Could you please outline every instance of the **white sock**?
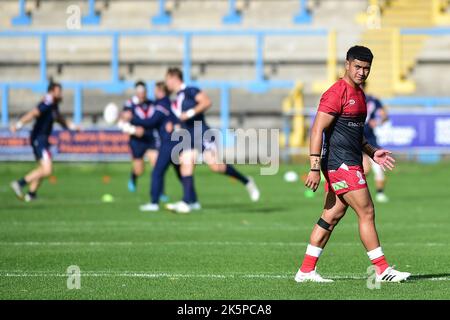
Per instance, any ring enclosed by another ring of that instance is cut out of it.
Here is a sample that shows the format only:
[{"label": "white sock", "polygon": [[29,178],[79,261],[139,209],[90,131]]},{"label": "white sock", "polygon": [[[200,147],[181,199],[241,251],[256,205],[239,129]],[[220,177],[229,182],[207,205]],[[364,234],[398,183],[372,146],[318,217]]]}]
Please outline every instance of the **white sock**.
[{"label": "white sock", "polygon": [[384,255],[384,254],[381,247],[377,247],[377,248],[372,250],[368,252],[367,253],[368,256],[370,260],[373,260],[378,258]]},{"label": "white sock", "polygon": [[310,244],[308,244],[306,252],[306,254],[315,257],[319,258],[323,250],[322,248],[314,246]]}]

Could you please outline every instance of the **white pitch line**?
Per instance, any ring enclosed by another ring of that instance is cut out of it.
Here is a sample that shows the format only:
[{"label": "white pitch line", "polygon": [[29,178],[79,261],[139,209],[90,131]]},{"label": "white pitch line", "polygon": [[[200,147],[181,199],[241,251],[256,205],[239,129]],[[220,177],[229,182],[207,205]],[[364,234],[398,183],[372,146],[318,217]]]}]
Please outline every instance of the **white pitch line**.
[{"label": "white pitch line", "polygon": [[[14,242],[0,241],[0,246],[304,246],[308,244],[305,242],[282,242],[276,241],[272,242],[238,241],[178,241],[156,242],[144,242],[122,241],[106,241],[102,242],[96,241],[88,242],[66,241],[18,241]],[[413,242],[399,242],[395,243],[385,243],[384,246],[418,246],[441,247],[450,246],[450,243],[428,242],[421,243]],[[360,242],[354,241],[356,242],[334,242],[330,245],[341,246],[361,246]]]},{"label": "white pitch line", "polygon": [[[120,272],[102,271],[81,271],[81,277],[117,277],[140,278],[152,278],[156,279],[165,278],[195,278],[218,279],[270,279],[277,280],[294,279],[294,273],[290,274],[187,274],[163,272],[157,273],[125,271]],[[0,271],[0,277],[24,278],[31,277],[67,277],[67,274],[50,271],[33,271],[29,272],[17,271]],[[367,276],[354,274],[341,274],[337,275],[326,275],[327,278],[338,280],[363,280],[367,279]],[[429,281],[450,281],[450,276],[441,277],[425,278],[421,280]],[[424,274],[416,274],[412,277],[424,276]]]},{"label": "white pitch line", "polygon": [[[101,228],[126,230],[130,229],[137,230],[160,230],[164,231],[168,229],[175,230],[181,229],[187,231],[207,231],[213,229],[217,229],[231,231],[281,230],[286,231],[302,231],[311,229],[311,225],[297,225],[282,223],[276,223],[269,225],[256,225],[253,223],[216,223],[212,225],[208,225],[198,222],[191,222],[187,223],[178,221],[167,221],[163,223],[155,221],[138,222],[122,221],[100,221],[96,222],[74,221],[15,221],[1,222],[0,226],[10,230],[11,227],[30,228],[39,227],[40,229],[49,228],[52,230],[66,231],[66,229],[72,231],[77,228],[85,230]],[[401,230],[424,228],[448,228],[446,224],[426,223],[414,225],[402,225]],[[399,225],[395,223],[385,223],[379,224],[379,228],[387,228],[400,229]],[[338,229],[354,229],[359,226],[355,223],[340,224]]]}]

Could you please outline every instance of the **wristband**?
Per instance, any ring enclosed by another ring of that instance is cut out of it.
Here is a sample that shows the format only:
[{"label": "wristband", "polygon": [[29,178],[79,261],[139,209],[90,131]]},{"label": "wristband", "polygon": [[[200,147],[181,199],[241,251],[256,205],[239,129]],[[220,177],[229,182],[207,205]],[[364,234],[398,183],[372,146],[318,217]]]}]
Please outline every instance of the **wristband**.
[{"label": "wristband", "polygon": [[126,122],[121,120],[119,120],[117,124],[117,125],[119,129],[123,129],[123,127],[124,127]]},{"label": "wristband", "polygon": [[319,154],[310,154],[310,156],[321,157],[321,155]]},{"label": "wristband", "polygon": [[23,127],[23,123],[20,121],[18,121],[15,126],[17,130],[19,130]]},{"label": "wristband", "polygon": [[136,132],[136,127],[128,123],[124,123],[122,126],[122,132],[126,133],[130,135],[134,135]]},{"label": "wristband", "polygon": [[310,169],[310,171],[316,172],[320,172],[320,169]]},{"label": "wristband", "polygon": [[194,109],[189,109],[186,113],[186,115],[189,119],[195,116],[196,113]]},{"label": "wristband", "polygon": [[130,125],[129,130],[130,135],[132,135],[136,134],[136,126]]}]

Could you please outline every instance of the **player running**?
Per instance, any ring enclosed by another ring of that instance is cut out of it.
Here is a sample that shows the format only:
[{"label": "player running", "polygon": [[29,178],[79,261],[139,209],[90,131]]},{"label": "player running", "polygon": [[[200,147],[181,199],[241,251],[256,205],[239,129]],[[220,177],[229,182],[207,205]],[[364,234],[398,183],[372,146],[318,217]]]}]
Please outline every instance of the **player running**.
[{"label": "player running", "polygon": [[[142,175],[144,171],[144,157],[147,157],[152,167],[155,165],[158,154],[158,149],[160,145],[160,138],[156,129],[147,129],[144,134],[140,137],[133,135],[130,136],[129,144],[132,157],[132,168],[129,181],[128,182],[128,190],[131,192],[135,192],[137,188],[137,178]],[[153,107],[153,102],[147,98],[147,89],[146,84],[142,81],[137,81],[135,85],[135,95],[124,104],[123,111],[121,115],[121,120],[128,122],[135,118],[144,119],[151,117],[155,111]],[[162,195],[162,200],[166,200],[166,196]]]},{"label": "player running", "polygon": [[[366,95],[367,113],[368,114],[364,128],[364,135],[370,145],[379,148],[374,129],[379,125],[384,123],[388,120],[388,116],[386,110],[380,100],[371,95]],[[384,170],[364,153],[363,158],[363,166],[365,175],[369,174],[371,167],[374,173],[374,177],[376,188],[376,192],[375,199],[377,202],[384,203],[389,201],[389,198],[384,194],[385,184],[385,177]],[[361,88],[365,89],[365,83],[363,83]]]},{"label": "player running", "polygon": [[[345,214],[349,206],[353,208],[358,217],[360,238],[376,271],[376,280],[382,282],[399,282],[408,278],[410,273],[400,272],[389,266],[381,248],[375,225],[375,212],[362,167],[362,151],[366,154],[384,169],[393,170],[395,161],[390,155],[390,151],[375,148],[366,141],[363,135],[367,110],[364,92],[359,86],[366,80],[370,72],[373,55],[367,47],[355,46],[348,50],[345,65],[345,75],[332,86],[322,95],[318,109],[311,132],[310,143],[310,156],[311,168],[305,183],[306,187],[316,191],[320,182],[320,173],[321,169],[326,179],[324,209],[319,220],[313,229],[303,262],[295,277],[295,281],[332,282],[332,280],[323,278],[316,272],[316,264],[336,225]],[[323,134],[325,134],[323,145]]]},{"label": "player running", "polygon": [[[75,125],[64,118],[59,111],[59,104],[62,100],[62,85],[53,81],[48,87],[47,93],[37,107],[33,109],[21,117],[19,121],[10,127],[11,132],[14,133],[22,128],[25,124],[35,120],[30,137],[31,144],[35,158],[38,163],[38,167],[33,170],[23,177],[16,181],[11,182],[11,187],[18,198],[27,202],[34,201],[37,197],[37,191],[41,184],[43,179],[51,175],[52,171],[52,160],[50,150],[49,138],[52,132],[53,126],[53,122],[57,122],[65,129],[76,129]],[[28,192],[24,194],[24,188],[28,185]]]},{"label": "player running", "polygon": [[[194,183],[194,174],[195,164],[198,154],[202,153],[203,159],[212,171],[226,175],[235,178],[243,184],[246,188],[252,201],[259,201],[260,193],[252,178],[244,176],[233,167],[234,166],[219,163],[215,141],[208,141],[202,137],[204,132],[210,128],[206,124],[204,112],[210,108],[212,104],[210,99],[206,94],[198,88],[186,85],[183,81],[183,74],[181,70],[177,68],[171,68],[167,70],[166,79],[166,83],[169,90],[176,93],[176,100],[172,104],[172,111],[178,117],[182,124],[182,128],[187,130],[190,134],[191,142],[189,149],[182,150],[180,156],[180,171],[183,187],[185,191],[183,199],[176,203],[168,204],[167,209],[180,213],[187,213],[193,210],[200,209],[201,206],[197,199]],[[194,134],[195,128],[194,122],[201,124],[200,130],[200,134]]]}]

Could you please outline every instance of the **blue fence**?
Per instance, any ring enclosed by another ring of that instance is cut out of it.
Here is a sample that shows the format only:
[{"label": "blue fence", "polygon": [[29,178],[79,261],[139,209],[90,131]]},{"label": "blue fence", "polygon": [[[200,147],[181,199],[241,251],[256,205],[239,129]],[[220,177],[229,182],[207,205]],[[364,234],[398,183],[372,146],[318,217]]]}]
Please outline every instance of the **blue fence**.
[{"label": "blue fence", "polygon": [[[166,0],[158,0],[158,13],[151,18],[151,23],[154,25],[169,25],[172,20],[170,14],[166,10]],[[26,0],[18,0],[18,7],[19,11],[18,15],[11,20],[12,26],[17,26],[30,25],[32,22],[32,16],[26,12]],[[228,0],[228,5],[229,9],[227,14],[223,17],[222,21],[224,25],[235,24],[241,23],[242,19],[242,13],[237,9],[236,0]],[[88,7],[88,14],[82,17],[82,23],[86,25],[98,25],[101,20],[100,14],[96,12],[95,7],[96,0],[86,0]],[[293,22],[297,24],[307,24],[311,23],[312,19],[310,12],[307,9],[307,0],[299,0],[299,11],[293,18]]]},{"label": "blue fence", "polygon": [[[121,37],[132,36],[159,36],[182,37],[184,42],[183,63],[183,71],[186,82],[206,88],[216,88],[221,90],[221,129],[225,132],[229,124],[230,88],[243,88],[253,92],[262,92],[275,88],[293,88],[295,80],[279,81],[269,81],[264,79],[264,41],[267,36],[315,36],[328,37],[328,31],[324,29],[315,29],[313,30],[251,30],[229,31],[206,31],[202,30],[180,31],[70,31],[0,31],[0,37],[34,37],[40,39],[40,79],[36,82],[20,82],[0,83],[0,93],[2,97],[2,103],[1,124],[4,126],[8,124],[8,113],[9,89],[30,89],[36,92],[44,92],[47,85],[47,41],[49,37],[108,37],[112,39],[111,54],[111,79],[105,82],[95,81],[63,82],[64,88],[74,89],[74,122],[79,123],[83,117],[83,107],[82,98],[84,90],[100,89],[108,93],[121,93],[132,87],[135,83],[120,80],[119,73],[119,41]],[[192,81],[191,76],[191,42],[193,36],[216,36],[221,37],[244,36],[250,36],[256,39],[255,66],[255,76],[253,81]],[[149,80],[148,84],[151,88],[155,84]]]},{"label": "blue fence", "polygon": [[[264,39],[269,36],[320,36],[324,38],[328,36],[328,30],[322,29],[310,29],[298,30],[238,30],[232,31],[228,30],[210,31],[201,30],[179,31],[174,30],[160,31],[152,30],[146,31],[136,30],[118,31],[13,31],[0,31],[0,37],[14,38],[19,37],[32,37],[40,39],[40,79],[36,82],[0,82],[1,106],[1,125],[6,126],[9,121],[8,115],[9,95],[10,90],[19,89],[30,89],[36,92],[45,92],[47,84],[47,41],[49,37],[108,37],[112,39],[111,54],[111,79],[107,81],[89,81],[63,82],[64,87],[74,90],[74,121],[79,124],[83,117],[83,94],[84,90],[100,89],[107,93],[121,93],[133,86],[132,82],[119,80],[119,41],[121,37],[132,36],[159,36],[180,37],[184,40],[183,69],[187,83],[194,84],[206,88],[215,88],[221,90],[221,130],[227,130],[229,123],[230,88],[243,88],[253,92],[263,92],[275,88],[293,88],[295,80],[275,81],[264,79]],[[191,81],[191,42],[193,36],[216,36],[221,37],[250,36],[257,40],[257,45],[255,51],[255,75],[253,81]],[[397,97],[390,99],[385,99],[384,102],[389,105],[416,105],[430,107],[450,105],[450,97]],[[450,34],[450,28],[437,28],[435,29],[403,29],[402,34]],[[153,82],[148,81],[149,87],[155,86]]]}]

